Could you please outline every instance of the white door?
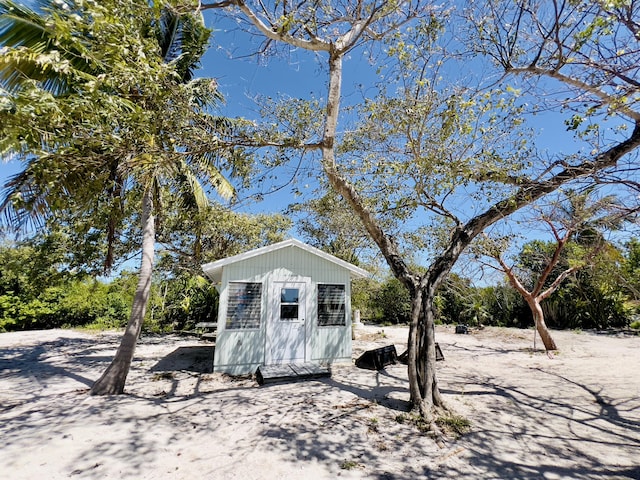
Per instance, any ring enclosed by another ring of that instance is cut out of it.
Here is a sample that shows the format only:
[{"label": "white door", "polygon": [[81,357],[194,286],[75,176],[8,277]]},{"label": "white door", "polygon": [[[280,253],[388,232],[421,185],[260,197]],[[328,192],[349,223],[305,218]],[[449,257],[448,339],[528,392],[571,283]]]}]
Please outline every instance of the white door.
[{"label": "white door", "polygon": [[272,298],[271,320],[267,335],[267,362],[271,364],[278,364],[303,362],[305,358],[305,349],[306,337],[305,333],[307,317],[307,309],[306,284],[301,282],[274,282]]}]

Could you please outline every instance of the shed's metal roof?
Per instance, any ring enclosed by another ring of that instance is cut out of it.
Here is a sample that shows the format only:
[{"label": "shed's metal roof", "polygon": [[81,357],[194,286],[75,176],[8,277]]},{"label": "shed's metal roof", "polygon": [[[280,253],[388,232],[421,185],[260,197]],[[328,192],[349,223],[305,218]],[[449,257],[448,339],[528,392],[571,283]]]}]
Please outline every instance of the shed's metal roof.
[{"label": "shed's metal roof", "polygon": [[238,262],[286,248],[298,248],[339,266],[349,271],[352,278],[362,278],[370,276],[370,273],[363,269],[307,244],[296,239],[289,239],[277,243],[256,249],[213,262],[202,265],[202,268],[205,274],[214,281],[220,281],[223,267]]}]

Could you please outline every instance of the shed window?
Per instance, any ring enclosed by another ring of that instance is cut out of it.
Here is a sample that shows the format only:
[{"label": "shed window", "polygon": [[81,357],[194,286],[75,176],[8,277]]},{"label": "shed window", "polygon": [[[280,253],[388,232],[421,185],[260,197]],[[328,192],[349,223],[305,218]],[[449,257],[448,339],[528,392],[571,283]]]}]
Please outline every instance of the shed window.
[{"label": "shed window", "polygon": [[319,284],[318,287],[318,326],[342,326],[346,325],[345,305],[345,285],[340,285]]},{"label": "shed window", "polygon": [[280,320],[287,321],[293,321],[298,320],[299,304],[299,289],[295,288],[283,288],[281,291]]},{"label": "shed window", "polygon": [[261,303],[262,283],[244,283],[234,282],[229,284],[229,289],[226,324],[226,329],[251,329],[260,327],[261,315]]}]

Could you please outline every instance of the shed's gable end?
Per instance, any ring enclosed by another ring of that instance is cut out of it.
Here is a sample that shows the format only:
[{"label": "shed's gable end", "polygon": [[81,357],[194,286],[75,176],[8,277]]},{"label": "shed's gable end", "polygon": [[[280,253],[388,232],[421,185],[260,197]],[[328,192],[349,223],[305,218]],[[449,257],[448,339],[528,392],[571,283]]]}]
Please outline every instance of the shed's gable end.
[{"label": "shed's gable end", "polygon": [[[251,264],[255,264],[272,265],[274,258],[281,262],[283,258],[292,258],[299,257],[304,258],[318,268],[322,269],[322,263],[325,262],[331,265],[348,271],[351,278],[362,278],[370,275],[367,271],[300,241],[295,239],[290,239],[278,243],[256,249],[250,251],[203,265],[202,269],[207,276],[217,283],[221,282],[223,268],[229,266],[240,263]],[[291,249],[289,255],[282,255],[287,249]],[[285,265],[280,265],[280,267],[285,267]]]}]

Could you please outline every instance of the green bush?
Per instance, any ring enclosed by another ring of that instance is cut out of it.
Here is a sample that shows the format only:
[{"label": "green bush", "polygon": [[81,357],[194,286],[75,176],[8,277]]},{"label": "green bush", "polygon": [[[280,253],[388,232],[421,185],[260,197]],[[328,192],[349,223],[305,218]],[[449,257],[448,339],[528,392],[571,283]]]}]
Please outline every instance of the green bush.
[{"label": "green bush", "polygon": [[170,331],[193,330],[198,322],[207,322],[216,321],[218,308],[218,292],[212,283],[201,275],[193,275],[186,273],[180,277],[167,279],[157,283],[152,290],[152,295],[144,328],[155,331]]},{"label": "green bush", "polygon": [[400,281],[395,278],[390,278],[384,282],[377,293],[374,300],[380,313],[380,317],[376,319],[380,322],[388,324],[402,324],[409,323],[411,312],[411,304],[410,295],[407,289]]}]

